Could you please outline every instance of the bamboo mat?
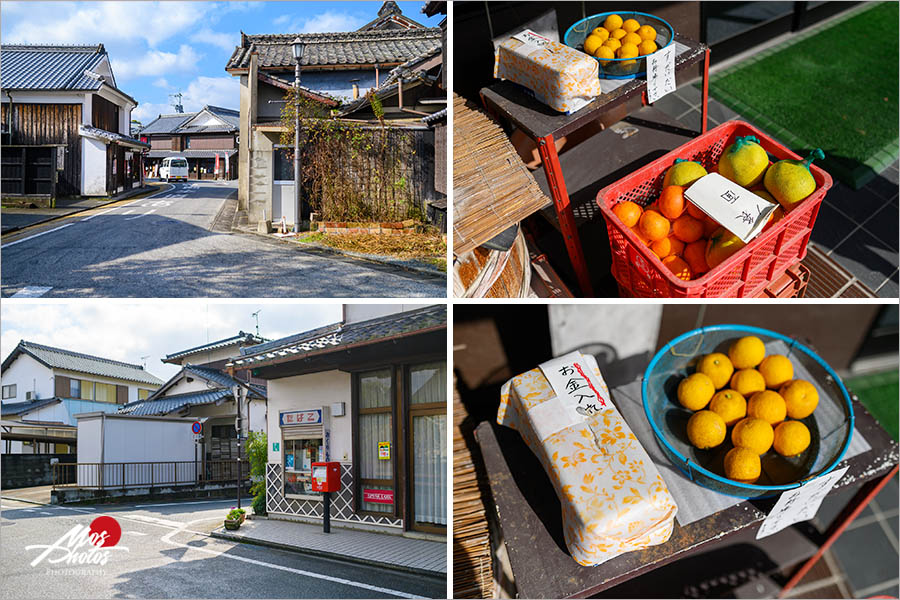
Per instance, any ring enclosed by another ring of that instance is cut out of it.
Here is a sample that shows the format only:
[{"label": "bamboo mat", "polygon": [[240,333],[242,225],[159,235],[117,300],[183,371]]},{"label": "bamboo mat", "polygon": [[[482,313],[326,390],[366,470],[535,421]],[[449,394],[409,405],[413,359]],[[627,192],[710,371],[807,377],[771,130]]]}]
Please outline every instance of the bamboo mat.
[{"label": "bamboo mat", "polygon": [[456,254],[467,252],[488,241],[507,228],[551,203],[550,199],[541,191],[533,176],[527,169],[501,127],[472,102],[454,94],[453,131],[453,182],[454,186],[453,201],[453,247]]},{"label": "bamboo mat", "polygon": [[491,504],[489,488],[483,469],[477,469],[462,432],[471,440],[473,435],[471,426],[462,423],[468,415],[454,386],[453,408],[454,412],[453,447],[453,598],[490,598],[494,596],[492,559],[490,537],[485,506]]}]

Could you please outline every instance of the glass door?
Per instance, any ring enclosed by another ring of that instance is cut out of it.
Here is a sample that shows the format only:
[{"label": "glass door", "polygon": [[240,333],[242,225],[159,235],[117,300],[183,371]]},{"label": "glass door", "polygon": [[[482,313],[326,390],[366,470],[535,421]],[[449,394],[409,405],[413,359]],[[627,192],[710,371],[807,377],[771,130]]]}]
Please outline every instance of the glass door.
[{"label": "glass door", "polygon": [[445,534],[447,521],[447,443],[446,388],[446,361],[437,361],[409,367],[408,383],[409,387],[409,410],[408,451],[410,469],[411,529]]}]

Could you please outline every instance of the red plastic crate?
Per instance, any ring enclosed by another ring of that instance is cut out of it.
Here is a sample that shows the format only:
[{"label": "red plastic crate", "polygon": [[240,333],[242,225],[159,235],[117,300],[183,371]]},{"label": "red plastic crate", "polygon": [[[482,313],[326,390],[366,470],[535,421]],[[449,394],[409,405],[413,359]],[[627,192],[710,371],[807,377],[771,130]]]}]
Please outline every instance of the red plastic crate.
[{"label": "red plastic crate", "polygon": [[677,278],[637,236],[615,216],[611,209],[618,203],[630,200],[642,206],[650,205],[660,195],[665,171],[679,158],[699,162],[708,170],[715,167],[724,149],[740,136],[753,135],[760,140],[760,144],[774,160],[803,159],[746,122],[734,120],[724,123],[601,190],[596,200],[607,224],[612,258],[612,273],[619,285],[637,297],[757,297],[792,265],[805,257],[808,241],[824,196],[832,184],[832,179],[825,171],[813,164],[811,170],[817,189],[770,229],[758,235],[739,251],[698,279],[686,281]]}]

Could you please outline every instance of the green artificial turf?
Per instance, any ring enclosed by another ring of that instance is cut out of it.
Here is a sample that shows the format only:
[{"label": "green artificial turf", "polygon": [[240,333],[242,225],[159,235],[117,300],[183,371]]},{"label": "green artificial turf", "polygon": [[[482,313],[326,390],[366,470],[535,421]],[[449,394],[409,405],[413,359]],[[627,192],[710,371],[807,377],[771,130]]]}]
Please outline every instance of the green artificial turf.
[{"label": "green artificial turf", "polygon": [[900,434],[900,424],[898,424],[898,398],[900,398],[900,383],[897,370],[851,378],[845,381],[846,386],[857,395],[860,401],[873,416],[892,436],[897,441]]},{"label": "green artificial turf", "polygon": [[710,78],[710,94],[805,157],[812,148],[821,148],[827,156],[819,165],[834,176],[858,189],[895,160],[898,154],[898,2],[884,2],[851,12],[843,18],[803,33],[783,45],[766,50]]}]

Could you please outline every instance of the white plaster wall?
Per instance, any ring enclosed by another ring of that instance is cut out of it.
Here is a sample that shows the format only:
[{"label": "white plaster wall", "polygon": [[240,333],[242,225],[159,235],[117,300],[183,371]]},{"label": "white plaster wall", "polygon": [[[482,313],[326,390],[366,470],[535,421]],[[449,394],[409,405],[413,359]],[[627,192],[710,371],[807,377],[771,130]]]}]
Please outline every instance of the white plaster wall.
[{"label": "white plaster wall", "polygon": [[193,375],[189,375],[194,381],[188,382],[186,377],[182,377],[181,379],[165,392],[165,395],[171,395],[202,391],[211,389],[206,380]]},{"label": "white plaster wall", "polygon": [[77,419],[77,462],[81,463],[86,462],[92,462],[96,463],[101,461],[101,433],[102,421],[101,417],[89,417]]},{"label": "white plaster wall", "polygon": [[320,373],[268,380],[268,439],[269,443],[268,462],[280,464],[282,459],[281,452],[272,451],[272,442],[280,442],[281,438],[279,413],[284,411],[299,410],[329,407],[332,403],[345,402],[345,417],[330,417],[330,449],[331,461],[352,462],[351,374],[339,371],[329,371]]},{"label": "white plaster wall", "polygon": [[17,384],[16,397],[7,399],[2,402],[20,402],[26,400],[26,391],[35,391],[34,399],[54,397],[54,384],[52,370],[40,363],[30,356],[22,354],[16,359],[2,375],[2,385]]},{"label": "white plaster wall", "polygon": [[[44,103],[53,104],[57,103],[64,104],[83,104],[85,94],[73,92],[27,91],[12,91],[13,103]],[[2,98],[3,103],[9,102],[5,92]],[[90,116],[90,109],[88,113]]]},{"label": "white plaster wall", "polygon": [[548,309],[549,315],[552,350],[554,357],[564,354],[582,346],[593,343],[609,344],[615,349],[620,359],[654,350],[656,345],[662,313],[662,304],[599,305],[595,304],[551,304]]},{"label": "white plaster wall", "polygon": [[106,196],[106,145],[98,140],[82,137],[82,196]]},{"label": "white plaster wall", "polygon": [[82,123],[86,125],[92,125],[92,100],[93,96],[90,92],[83,95],[82,106]]},{"label": "white plaster wall", "polygon": [[344,304],[344,311],[345,323],[364,321],[391,314],[409,311],[428,306],[430,304]]},{"label": "white plaster wall", "polygon": [[179,360],[182,366],[187,364],[198,365],[202,365],[222,360],[226,360],[241,354],[237,346],[228,346],[228,347],[202,351],[197,353],[188,355]]},{"label": "white plaster wall", "polygon": [[104,437],[104,462],[124,462],[193,461],[195,456],[192,429],[192,420],[176,421],[122,417],[106,418]]}]

